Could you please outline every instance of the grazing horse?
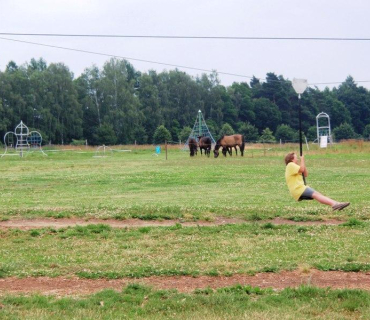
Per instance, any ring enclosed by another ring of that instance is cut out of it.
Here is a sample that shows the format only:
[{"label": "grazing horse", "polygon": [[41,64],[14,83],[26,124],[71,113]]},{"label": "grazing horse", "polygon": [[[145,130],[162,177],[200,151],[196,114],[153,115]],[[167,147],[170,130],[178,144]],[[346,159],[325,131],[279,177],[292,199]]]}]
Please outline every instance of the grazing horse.
[{"label": "grazing horse", "polygon": [[[227,154],[228,152],[231,157],[232,155],[232,147],[223,147],[222,152],[225,157]],[[235,147],[236,156],[237,154],[237,147],[235,144],[234,149]]]},{"label": "grazing horse", "polygon": [[232,155],[232,148],[230,147],[223,147],[222,149],[222,153],[226,158],[227,154],[228,152],[231,157]]},{"label": "grazing horse", "polygon": [[214,151],[214,156],[216,159],[219,155],[219,151],[220,147],[222,147],[224,156],[226,156],[226,152],[227,150],[231,156],[231,151],[234,146],[235,150],[237,145],[240,148],[241,156],[245,155],[244,154],[244,150],[245,146],[244,138],[243,136],[239,134],[234,134],[236,135],[226,136],[222,136],[218,141],[217,139],[216,145]]},{"label": "grazing horse", "polygon": [[204,137],[200,136],[198,137],[199,143],[199,148],[202,156],[202,151],[204,148],[205,153],[208,157],[210,156],[211,146],[212,146],[212,142],[210,138],[211,137],[202,136]]},{"label": "grazing horse", "polygon": [[197,143],[196,139],[192,138],[190,138],[188,142],[188,144],[190,152],[190,156],[192,157],[197,154],[198,146],[197,148]]}]

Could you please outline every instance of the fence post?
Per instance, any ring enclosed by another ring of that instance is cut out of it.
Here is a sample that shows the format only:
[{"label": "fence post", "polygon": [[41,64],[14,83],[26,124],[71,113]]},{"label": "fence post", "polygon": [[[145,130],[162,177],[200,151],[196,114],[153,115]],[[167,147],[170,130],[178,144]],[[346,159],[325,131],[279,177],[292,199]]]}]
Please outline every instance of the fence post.
[{"label": "fence post", "polygon": [[166,161],[167,159],[167,140],[165,140],[165,147],[166,157]]}]

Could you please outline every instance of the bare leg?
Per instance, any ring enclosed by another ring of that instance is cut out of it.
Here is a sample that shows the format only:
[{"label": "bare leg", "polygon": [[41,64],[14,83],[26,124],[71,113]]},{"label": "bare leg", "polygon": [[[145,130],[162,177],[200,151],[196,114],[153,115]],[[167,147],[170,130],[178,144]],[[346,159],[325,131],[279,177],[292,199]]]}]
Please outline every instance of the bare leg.
[{"label": "bare leg", "polygon": [[332,200],[332,199],[325,196],[316,191],[315,191],[312,196],[312,198],[313,198],[319,202],[323,204],[329,205],[332,206],[337,203],[336,201]]}]

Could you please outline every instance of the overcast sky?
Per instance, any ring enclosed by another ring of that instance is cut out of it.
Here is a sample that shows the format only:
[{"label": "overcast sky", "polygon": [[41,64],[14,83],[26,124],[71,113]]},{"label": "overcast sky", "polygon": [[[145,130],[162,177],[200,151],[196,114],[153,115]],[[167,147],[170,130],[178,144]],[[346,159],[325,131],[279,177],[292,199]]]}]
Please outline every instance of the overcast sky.
[{"label": "overcast sky", "polygon": [[[317,37],[370,38],[370,1],[360,0],[231,0],[225,1],[177,0],[0,0],[0,33],[37,33],[138,35],[254,37]],[[349,74],[357,81],[370,81],[370,41],[340,41],[238,40],[186,39],[100,38],[79,38],[20,36],[0,35],[0,37],[107,54],[127,58],[137,70],[144,72],[153,69],[159,71],[175,69],[171,66],[135,61],[130,58],[241,75],[246,77],[220,75],[221,83],[227,86],[235,82],[250,81],[249,77],[265,78],[267,72],[271,72],[289,79],[298,78],[307,79],[310,84],[344,81]],[[77,77],[87,68],[94,64],[101,68],[110,57],[86,53],[76,52],[0,39],[0,70],[3,72],[10,59],[20,65],[33,59],[44,58],[48,64],[58,62],[64,62]],[[203,72],[178,67],[192,76],[199,75]],[[360,84],[370,88],[370,82]],[[320,90],[326,86],[319,85]]]}]

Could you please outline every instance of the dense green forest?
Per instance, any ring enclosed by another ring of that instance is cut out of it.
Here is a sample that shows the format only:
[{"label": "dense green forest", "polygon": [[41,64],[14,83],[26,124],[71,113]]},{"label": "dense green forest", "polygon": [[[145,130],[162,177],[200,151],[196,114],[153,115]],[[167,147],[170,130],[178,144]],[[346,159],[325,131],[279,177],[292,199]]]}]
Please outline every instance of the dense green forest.
[{"label": "dense green forest", "polygon": [[[244,135],[247,141],[272,140],[281,141],[298,141],[298,99],[290,81],[272,73],[268,73],[264,82],[260,82],[257,78],[252,78],[250,82],[235,82],[230,86],[226,87],[221,84],[216,73],[202,75],[195,78],[177,69],[158,73],[154,71],[142,73],[126,60],[111,59],[105,63],[102,70],[95,66],[88,68],[77,79],[64,63],[52,63],[48,65],[43,59],[33,60],[18,67],[13,61],[9,62],[4,72],[0,72],[0,138],[8,131],[12,131],[21,120],[31,129],[40,131],[46,143],[65,144],[86,139],[90,145],[110,144],[157,143],[165,138],[175,143],[187,139],[200,109],[212,134],[216,139],[223,134],[240,133]],[[336,140],[355,138],[370,138],[370,93],[366,88],[357,85],[349,75],[342,84],[332,89],[321,90],[309,87],[302,96],[302,128],[309,141],[316,140],[316,117],[321,111],[330,115],[331,126]]]}]

